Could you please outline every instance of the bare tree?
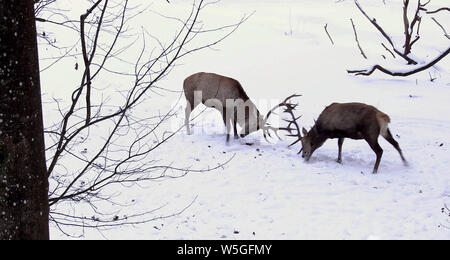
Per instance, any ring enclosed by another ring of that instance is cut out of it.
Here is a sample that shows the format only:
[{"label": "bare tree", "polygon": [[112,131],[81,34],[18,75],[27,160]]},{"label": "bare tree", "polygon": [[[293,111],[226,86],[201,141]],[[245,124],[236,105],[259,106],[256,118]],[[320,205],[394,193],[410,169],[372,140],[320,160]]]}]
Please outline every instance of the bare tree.
[{"label": "bare tree", "polygon": [[[179,178],[190,172],[200,172],[219,168],[229,161],[224,162],[213,168],[196,169],[192,166],[178,165],[174,162],[165,162],[158,159],[157,154],[158,149],[183,128],[170,130],[166,127],[170,119],[178,114],[174,106],[163,113],[159,112],[151,115],[142,113],[144,108],[152,105],[151,94],[159,94],[164,90],[158,84],[167,77],[179,60],[190,54],[218,44],[234,32],[250,16],[244,16],[237,23],[216,28],[206,28],[204,23],[200,18],[200,13],[214,2],[194,1],[186,18],[172,17],[157,14],[180,25],[177,31],[170,42],[163,42],[143,27],[138,38],[127,30],[130,21],[141,13],[144,8],[138,6],[130,7],[131,1],[126,0],[120,1],[96,0],[84,13],[80,14],[79,20],[66,18],[62,21],[55,21],[50,17],[37,17],[38,22],[65,27],[69,30],[75,30],[79,37],[75,46],[70,47],[56,61],[68,57],[81,57],[82,62],[74,67],[83,71],[79,84],[73,90],[68,104],[54,97],[53,101],[62,119],[46,127],[48,167],[47,175],[50,179],[49,201],[51,209],[50,218],[63,231],[64,226],[89,227],[97,228],[118,225],[141,223],[154,219],[155,209],[150,209],[146,212],[133,213],[119,216],[114,213],[106,213],[98,206],[103,202],[120,206],[115,200],[113,187],[129,187],[139,182],[165,178]],[[126,77],[129,84],[113,92],[102,90],[98,82],[106,77]],[[70,207],[64,207],[75,202],[85,204],[91,207],[92,216],[81,215]],[[127,53],[129,49],[140,50],[136,58],[131,61]],[[210,40],[203,37],[211,34],[217,38]],[[149,43],[153,44],[153,49],[148,49]]]},{"label": "bare tree", "polygon": [[[382,43],[384,48],[395,57],[394,53],[405,60],[408,65],[418,65],[405,71],[394,71],[377,64],[368,69],[346,70],[350,74],[367,76],[378,70],[386,74],[393,76],[408,76],[427,69],[435,65],[450,53],[450,47],[442,52],[437,57],[425,64],[419,66],[417,60],[411,56],[413,46],[421,39],[420,34],[420,27],[424,14],[432,14],[443,11],[448,11],[449,8],[445,7],[433,11],[429,11],[425,8],[431,1],[424,2],[418,0],[416,6],[414,6],[414,14],[412,18],[407,14],[410,9],[410,0],[403,0],[403,6],[402,17],[404,32],[404,40],[401,49],[398,45],[382,26],[380,26],[376,19],[369,16],[359,3],[357,0],[353,0],[359,11],[363,14],[384,38],[388,43],[392,51]],[[444,31],[444,36],[448,37],[444,27],[432,16],[432,20]]]}]

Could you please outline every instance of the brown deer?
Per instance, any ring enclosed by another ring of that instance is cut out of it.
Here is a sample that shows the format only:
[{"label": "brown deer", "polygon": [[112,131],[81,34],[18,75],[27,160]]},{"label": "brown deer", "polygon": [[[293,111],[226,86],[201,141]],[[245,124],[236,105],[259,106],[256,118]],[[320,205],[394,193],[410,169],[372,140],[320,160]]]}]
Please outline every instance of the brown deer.
[{"label": "brown deer", "polygon": [[[227,135],[226,140],[229,141],[231,126],[233,124],[234,138],[243,137],[262,128],[266,137],[267,130],[278,130],[266,124],[266,121],[260,113],[255,105],[250,99],[239,82],[237,80],[227,77],[212,73],[199,72],[186,78],[183,85],[184,92],[187,102],[185,113],[185,124],[188,134],[190,134],[190,128],[189,124],[191,112],[201,103],[208,107],[212,107],[218,110],[222,115],[223,121],[227,130]],[[238,137],[237,126],[238,124],[242,129]]]},{"label": "brown deer", "polygon": [[377,173],[383,151],[378,142],[378,135],[383,136],[388,142],[392,144],[399,153],[405,165],[407,164],[398,143],[394,139],[388,127],[388,123],[390,123],[390,119],[388,115],[369,105],[361,103],[334,103],[325,108],[309,132],[304,128],[302,128],[303,136],[297,134],[302,143],[302,157],[308,161],[315,150],[322,146],[327,139],[332,138],[338,138],[338,157],[337,162],[341,163],[342,159],[341,155],[344,138],[359,139],[364,139],[370,146],[376,155],[376,161],[374,166],[373,173]]}]

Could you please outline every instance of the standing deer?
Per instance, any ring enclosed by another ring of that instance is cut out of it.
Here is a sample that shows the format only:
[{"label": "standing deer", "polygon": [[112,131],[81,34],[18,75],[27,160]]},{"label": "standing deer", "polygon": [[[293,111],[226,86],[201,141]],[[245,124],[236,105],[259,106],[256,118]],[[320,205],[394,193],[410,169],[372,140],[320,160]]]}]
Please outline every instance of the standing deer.
[{"label": "standing deer", "polygon": [[239,82],[235,79],[211,73],[200,72],[192,75],[184,80],[183,88],[187,102],[185,113],[185,124],[188,134],[190,134],[189,118],[192,111],[201,103],[208,107],[212,107],[218,110],[222,115],[223,121],[226,127],[227,133],[226,141],[229,141],[231,126],[233,124],[234,136],[235,140],[239,137],[237,131],[237,124],[241,127],[240,137],[244,137],[249,134],[263,128],[265,137],[268,130],[276,130],[273,127],[266,125],[266,121],[260,113],[255,105],[249,98]]},{"label": "standing deer", "polygon": [[382,156],[383,150],[378,143],[378,135],[383,136],[388,142],[392,144],[399,153],[406,166],[406,162],[398,143],[394,139],[388,127],[388,123],[390,123],[390,119],[388,115],[369,105],[360,103],[333,103],[322,112],[314,125],[309,132],[304,128],[302,128],[303,138],[299,132],[298,136],[302,143],[302,157],[308,161],[315,150],[322,146],[327,139],[332,138],[338,138],[338,157],[337,162],[341,163],[342,159],[341,154],[344,138],[359,139],[364,139],[370,146],[376,155],[376,161],[374,166],[373,173],[377,173],[380,162]]}]

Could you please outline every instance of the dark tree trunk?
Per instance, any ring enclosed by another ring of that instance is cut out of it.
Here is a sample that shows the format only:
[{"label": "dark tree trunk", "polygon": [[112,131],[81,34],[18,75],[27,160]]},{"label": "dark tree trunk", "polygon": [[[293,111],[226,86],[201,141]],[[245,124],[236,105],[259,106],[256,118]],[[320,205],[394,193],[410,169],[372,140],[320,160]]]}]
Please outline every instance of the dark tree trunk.
[{"label": "dark tree trunk", "polygon": [[8,0],[0,2],[0,239],[49,239],[49,231],[48,218],[49,214],[48,195],[48,178],[46,169],[42,114],[36,30],[33,0]]}]

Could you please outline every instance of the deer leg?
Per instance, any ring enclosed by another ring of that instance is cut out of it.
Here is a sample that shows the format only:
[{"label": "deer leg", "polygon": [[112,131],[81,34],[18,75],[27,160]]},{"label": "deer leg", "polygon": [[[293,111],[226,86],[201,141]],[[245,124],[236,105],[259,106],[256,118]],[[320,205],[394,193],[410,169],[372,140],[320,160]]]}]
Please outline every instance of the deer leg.
[{"label": "deer leg", "polygon": [[377,140],[377,137],[373,138],[367,138],[365,139],[368,143],[376,155],[376,161],[374,166],[373,173],[376,174],[380,163],[383,152],[383,150],[380,146]]},{"label": "deer leg", "polygon": [[238,139],[239,137],[239,136],[237,132],[237,108],[234,109],[233,123],[234,139]]},{"label": "deer leg", "polygon": [[190,105],[187,105],[185,109],[185,124],[188,136],[189,135],[191,134],[189,122],[190,120],[190,114],[192,110],[191,111]]},{"label": "deer leg", "polygon": [[342,147],[344,140],[344,138],[339,138],[338,141],[338,157],[337,161],[338,163],[342,163],[342,159],[341,155],[342,151]]},{"label": "deer leg", "polygon": [[230,136],[231,125],[230,119],[231,119],[227,110],[224,108],[222,112],[222,115],[223,121],[226,127],[226,142],[229,142]]},{"label": "deer leg", "polygon": [[187,102],[185,110],[185,125],[187,130],[187,134],[190,135],[191,133],[190,124],[190,115],[193,110],[200,104],[198,100],[197,103],[194,95],[192,95],[186,94],[186,100]]},{"label": "deer leg", "polygon": [[389,129],[389,127],[384,135],[382,135],[390,144],[394,146],[394,147],[399,153],[401,158],[405,165],[407,165],[407,162],[402,153],[401,147],[400,149],[398,142],[393,138],[393,137]]}]

